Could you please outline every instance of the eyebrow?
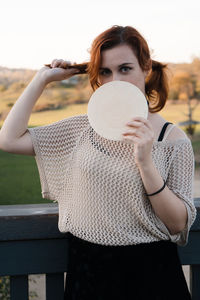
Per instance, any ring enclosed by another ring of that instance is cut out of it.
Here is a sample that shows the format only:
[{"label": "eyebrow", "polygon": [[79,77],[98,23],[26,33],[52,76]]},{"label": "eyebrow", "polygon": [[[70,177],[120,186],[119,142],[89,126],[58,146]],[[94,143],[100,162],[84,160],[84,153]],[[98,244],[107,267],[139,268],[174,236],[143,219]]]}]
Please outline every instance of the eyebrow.
[{"label": "eyebrow", "polygon": [[[133,64],[134,63],[125,62],[127,63],[120,64],[119,67],[121,67],[129,64]],[[103,68],[99,68],[102,69],[110,69],[106,67],[101,67]]]}]

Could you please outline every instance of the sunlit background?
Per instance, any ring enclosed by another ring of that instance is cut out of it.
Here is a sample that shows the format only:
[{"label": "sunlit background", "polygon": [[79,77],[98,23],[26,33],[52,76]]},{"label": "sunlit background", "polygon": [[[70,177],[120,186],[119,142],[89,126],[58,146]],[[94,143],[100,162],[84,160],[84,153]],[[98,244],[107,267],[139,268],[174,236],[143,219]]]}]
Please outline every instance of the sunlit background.
[{"label": "sunlit background", "polygon": [[23,0],[0,0],[0,35],[1,39],[0,52],[0,66],[12,68],[26,68],[39,69],[44,63],[48,63],[54,58],[61,58],[75,62],[81,62],[89,59],[89,55],[88,51],[93,39],[100,33],[109,27],[116,24],[133,26],[140,31],[147,40],[152,51],[153,58],[165,62],[190,62],[194,56],[200,56],[200,39],[199,35],[200,23],[199,13],[200,9],[200,0],[170,0],[166,1],[156,0],[103,0],[99,1],[91,0]]}]

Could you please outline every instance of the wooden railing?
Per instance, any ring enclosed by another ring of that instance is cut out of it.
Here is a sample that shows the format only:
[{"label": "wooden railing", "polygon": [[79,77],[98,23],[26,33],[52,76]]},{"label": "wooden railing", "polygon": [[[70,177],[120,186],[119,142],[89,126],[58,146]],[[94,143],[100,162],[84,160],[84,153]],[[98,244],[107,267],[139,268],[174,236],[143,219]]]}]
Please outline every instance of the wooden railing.
[{"label": "wooden railing", "polygon": [[[10,300],[25,300],[29,299],[28,292],[28,274],[46,274],[46,300],[63,300],[64,288],[64,273],[67,272],[68,260],[68,234],[63,234],[58,231],[58,209],[57,204],[50,204],[0,206],[0,276],[10,276]],[[196,220],[191,229],[188,244],[184,247],[179,247],[179,254],[183,265],[190,265],[190,288],[193,300],[200,300],[200,198],[196,198],[195,203],[198,213]]]}]

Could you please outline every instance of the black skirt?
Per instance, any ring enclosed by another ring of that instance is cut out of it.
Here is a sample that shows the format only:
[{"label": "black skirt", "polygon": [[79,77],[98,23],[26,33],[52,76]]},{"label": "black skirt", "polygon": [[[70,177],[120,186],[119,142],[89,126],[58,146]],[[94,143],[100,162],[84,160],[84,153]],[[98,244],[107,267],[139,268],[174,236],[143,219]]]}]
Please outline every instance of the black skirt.
[{"label": "black skirt", "polygon": [[69,264],[66,278],[65,299],[68,300],[129,300],[145,300],[149,299],[156,300],[191,300],[191,298],[184,275],[177,251],[177,245],[169,241],[163,241],[126,246],[106,246],[88,242],[69,234]]}]

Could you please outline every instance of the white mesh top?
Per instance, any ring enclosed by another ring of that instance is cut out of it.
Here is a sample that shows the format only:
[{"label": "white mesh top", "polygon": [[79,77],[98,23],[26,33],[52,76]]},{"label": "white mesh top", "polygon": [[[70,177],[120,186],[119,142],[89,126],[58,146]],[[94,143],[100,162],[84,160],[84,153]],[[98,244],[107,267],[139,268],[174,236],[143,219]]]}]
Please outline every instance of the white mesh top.
[{"label": "white mesh top", "polygon": [[156,141],[153,144],[152,154],[154,162],[163,179],[167,181],[168,188],[184,201],[188,214],[188,223],[184,231],[178,234],[171,235],[164,223],[157,217],[145,192],[142,180],[138,169],[134,161],[133,150],[134,145],[119,141],[112,141],[101,137],[93,130],[88,121],[88,116],[85,114],[68,118],[49,125],[29,129],[32,139],[36,156],[36,160],[39,171],[43,197],[57,201],[59,206],[59,231],[64,232],[69,232],[78,237],[91,242],[104,245],[129,245],[164,240],[170,240],[180,245],[187,244],[189,230],[196,217],[196,210],[193,203],[192,186],[194,167],[194,160],[193,151],[190,140],[186,138],[174,141],[164,140],[160,142]]}]

